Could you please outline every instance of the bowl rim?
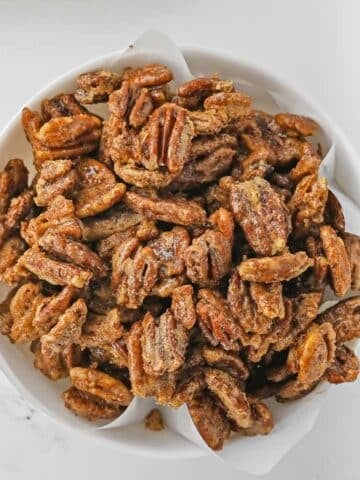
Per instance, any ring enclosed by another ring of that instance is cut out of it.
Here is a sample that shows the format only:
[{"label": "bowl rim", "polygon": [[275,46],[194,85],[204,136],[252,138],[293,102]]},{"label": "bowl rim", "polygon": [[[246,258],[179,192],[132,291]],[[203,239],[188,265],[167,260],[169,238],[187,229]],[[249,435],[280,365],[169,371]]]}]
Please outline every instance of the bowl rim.
[{"label": "bowl rim", "polygon": [[[178,45],[186,59],[196,55],[203,55],[215,61],[225,60],[233,63],[238,68],[244,68],[265,80],[270,79],[281,87],[284,87],[302,99],[316,111],[326,122],[337,140],[347,152],[348,156],[358,161],[358,155],[355,149],[340,127],[308,93],[303,91],[291,81],[268,68],[261,66],[252,60],[243,56],[239,57],[235,54],[220,48],[211,48],[193,45]],[[78,434],[90,435],[98,441],[104,441],[124,454],[137,455],[150,458],[167,459],[193,459],[208,456],[208,452],[189,442],[187,447],[180,450],[156,450],[142,447],[138,450],[134,443],[128,444],[120,442],[116,446],[114,441],[102,435],[98,435],[99,430],[79,429],[74,425],[63,422],[49,411],[46,411],[36,398],[23,387],[20,379],[13,375],[10,364],[0,351],[0,368],[8,379],[30,404],[47,415],[57,424]],[[43,86],[23,104],[4,126],[0,133],[0,147],[12,129],[21,119],[21,111],[24,106],[31,106],[46,96],[46,92],[50,90],[58,84],[78,75],[84,71],[93,69],[95,65],[106,61],[116,55],[121,55],[127,50],[125,48],[111,51],[88,60],[58,76]]]}]

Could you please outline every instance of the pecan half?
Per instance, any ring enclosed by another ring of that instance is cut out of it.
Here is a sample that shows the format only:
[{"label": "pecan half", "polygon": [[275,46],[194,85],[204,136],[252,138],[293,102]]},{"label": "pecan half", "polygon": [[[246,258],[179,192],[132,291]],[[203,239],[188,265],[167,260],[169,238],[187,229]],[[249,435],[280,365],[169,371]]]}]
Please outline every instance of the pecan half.
[{"label": "pecan half", "polygon": [[124,199],[125,203],[133,210],[146,216],[151,219],[182,225],[203,225],[206,221],[206,213],[197,203],[181,198],[151,198],[136,192],[127,192]]},{"label": "pecan half", "polygon": [[75,195],[75,209],[76,215],[80,218],[91,216],[102,212],[108,209],[121,200],[125,194],[126,188],[124,184],[116,182],[115,176],[109,168],[99,161],[92,159],[83,159],[77,166],[77,171],[79,178],[79,182],[78,189]]},{"label": "pecan half", "polygon": [[225,301],[218,292],[208,289],[201,289],[198,294],[199,301],[196,306],[196,312],[198,316],[198,323],[205,337],[211,345],[216,346],[220,343],[225,350],[239,350],[238,339],[240,335],[239,328],[228,306]]},{"label": "pecan half", "polygon": [[77,343],[80,337],[82,325],[85,321],[87,313],[87,308],[83,299],[80,299],[75,302],[60,316],[58,321],[54,327],[46,334],[41,337],[39,347],[34,350],[35,357],[34,362],[34,366],[39,369],[50,378],[54,380],[68,375],[69,366],[66,363],[65,357],[67,352],[72,348],[73,344]]},{"label": "pecan half", "polygon": [[99,256],[83,243],[73,240],[55,232],[48,232],[42,237],[41,237],[38,243],[42,249],[61,260],[77,265],[93,273],[95,278],[102,278],[106,276],[108,272],[107,266],[103,260]]},{"label": "pecan half", "polygon": [[6,164],[3,171],[0,174],[0,214],[5,213],[8,209],[11,198],[19,194],[26,189],[28,181],[28,171],[24,164],[22,160],[18,159],[10,159]]},{"label": "pecan half", "polygon": [[328,196],[326,205],[325,210],[325,223],[332,226],[338,233],[343,233],[345,230],[345,219],[343,211],[341,205],[339,201],[335,195],[331,190],[328,190]]},{"label": "pecan half", "polygon": [[123,408],[116,405],[111,405],[101,401],[100,399],[92,397],[74,387],[71,387],[62,394],[65,407],[69,409],[78,416],[83,417],[91,421],[105,420],[115,418],[121,414],[123,410]]},{"label": "pecan half", "polygon": [[325,225],[320,227],[320,235],[325,255],[329,263],[332,281],[332,286],[334,291],[337,296],[344,296],[351,286],[351,266],[343,240],[338,236],[333,228],[327,225]]},{"label": "pecan half", "polygon": [[30,246],[35,245],[48,229],[55,230],[62,233],[71,238],[81,239],[82,235],[82,228],[80,222],[75,215],[75,209],[72,201],[64,198],[63,196],[59,195],[52,199],[49,203],[46,210],[36,217],[32,218],[28,221],[23,221],[21,225],[21,235]]},{"label": "pecan half", "polygon": [[345,345],[341,345],[336,347],[335,356],[333,363],[329,366],[325,373],[325,378],[328,382],[338,384],[338,383],[351,382],[355,381],[359,375],[360,367],[359,359],[357,357],[351,349]]},{"label": "pecan half", "polygon": [[126,306],[128,308],[137,308],[151,292],[158,278],[158,266],[157,259],[153,251],[150,247],[141,247],[139,242],[135,237],[124,241],[115,251],[112,260],[112,288],[115,294],[118,304]]},{"label": "pecan half", "polygon": [[120,76],[116,73],[104,70],[97,70],[95,71],[89,72],[79,75],[76,82],[77,88],[75,92],[75,97],[80,103],[87,104],[92,104],[106,101],[111,93],[120,85]]},{"label": "pecan half", "polygon": [[16,343],[26,343],[30,342],[38,337],[38,331],[37,327],[33,325],[33,320],[37,309],[44,297],[41,292],[39,284],[31,283],[26,283],[19,288],[11,300],[9,306],[9,310],[12,320],[12,325],[10,330],[9,337]]},{"label": "pecan half", "polygon": [[124,327],[121,322],[121,313],[116,309],[112,309],[105,315],[101,315],[90,313],[86,321],[83,326],[81,336],[79,340],[79,344],[82,349],[91,348],[103,347],[114,342],[122,337],[125,332]]},{"label": "pecan half", "polygon": [[314,223],[317,224],[321,224],[324,220],[324,214],[328,195],[327,182],[325,178],[314,175],[308,175],[303,177],[297,185],[295,190],[287,205],[290,211],[294,216],[296,224],[301,227],[308,228]]},{"label": "pecan half", "polygon": [[169,68],[163,65],[157,63],[153,63],[141,67],[135,68],[128,68],[124,70],[122,77],[124,81],[129,81],[138,85],[142,87],[152,87],[162,85],[172,81],[173,75]]},{"label": "pecan half", "polygon": [[196,321],[196,314],[194,302],[194,293],[192,285],[184,285],[174,289],[172,293],[172,298],[171,309],[176,321],[181,323],[185,328],[189,330],[195,325]]},{"label": "pecan half", "polygon": [[349,260],[351,268],[351,288],[355,290],[360,290],[360,237],[356,235],[347,232],[343,234],[343,239]]},{"label": "pecan half", "polygon": [[109,375],[98,370],[87,368],[77,367],[70,369],[70,379],[74,387],[81,391],[96,397],[111,405],[118,405],[125,406],[129,405],[132,400],[133,396],[124,383],[119,380],[114,378]]},{"label": "pecan half", "polygon": [[190,415],[198,431],[208,446],[214,450],[221,450],[226,439],[229,438],[231,431],[230,423],[225,414],[216,404],[210,396],[204,393],[201,393],[188,402],[188,407]]},{"label": "pecan half", "polygon": [[140,137],[141,164],[148,170],[157,170],[165,167],[169,172],[177,174],[181,172],[186,162],[189,158],[191,145],[191,140],[194,134],[193,126],[186,110],[170,103],[166,103],[157,109],[151,116],[147,124],[141,132]]},{"label": "pecan half", "polygon": [[93,276],[91,272],[76,265],[71,264],[58,261],[53,259],[35,248],[31,248],[25,252],[23,256],[20,258],[18,263],[27,270],[35,275],[42,280],[44,280],[54,285],[71,285],[78,288],[83,288],[90,280]]},{"label": "pecan half", "polygon": [[319,127],[317,123],[313,120],[307,117],[288,113],[282,113],[274,115],[275,120],[278,125],[285,130],[286,130],[288,135],[301,136],[310,136],[315,134]]},{"label": "pecan half", "polygon": [[45,161],[41,166],[40,173],[35,185],[36,192],[35,203],[39,206],[47,206],[51,200],[58,195],[62,195],[66,196],[72,192],[78,180],[78,175],[71,160],[59,160],[61,159],[53,161]]},{"label": "pecan half", "polygon": [[141,338],[142,348],[143,366],[145,373],[153,377],[157,377],[162,375],[167,372],[174,372],[184,363],[188,337],[186,330],[181,323],[178,323],[171,311],[167,310],[157,321],[150,313],[146,314],[143,320],[143,333]]},{"label": "pecan half", "polygon": [[[147,121],[154,108],[152,98],[148,89],[139,87],[139,86],[128,81],[123,81],[120,89],[113,92],[110,96],[109,100],[110,118],[106,125],[106,128],[110,127],[109,132],[113,140],[115,140],[115,136],[111,135],[114,125],[111,124],[116,121],[122,131],[124,129],[120,127],[121,122],[125,122],[131,127],[137,128],[143,126]],[[111,156],[117,158],[120,152],[115,152],[114,149]]]},{"label": "pecan half", "polygon": [[297,375],[296,379],[288,381],[279,391],[276,398],[280,401],[290,400],[298,398],[310,390],[319,381],[333,361],[335,354],[335,343],[336,335],[330,323],[324,323],[320,326],[315,324],[310,327],[307,332],[298,339],[295,345],[290,349],[287,361],[287,367],[289,372]]},{"label": "pecan half", "polygon": [[340,302],[326,310],[317,317],[317,322],[322,323],[331,323],[336,333],[336,338],[338,343],[346,342],[358,337],[360,337],[360,296],[355,296]]},{"label": "pecan half", "polygon": [[230,191],[230,203],[232,211],[236,220],[242,228],[249,243],[256,253],[266,256],[281,253],[285,248],[287,240],[291,227],[289,214],[279,195],[273,190],[267,181],[258,177],[252,180],[233,184]]},{"label": "pecan half", "polygon": [[269,283],[287,280],[298,276],[301,274],[314,264],[313,260],[307,256],[305,252],[300,251],[294,254],[287,252],[275,257],[267,257],[244,260],[237,268],[240,275],[243,280],[256,282]]},{"label": "pecan half", "polygon": [[6,240],[0,248],[0,280],[10,285],[13,285],[19,282],[18,281],[17,262],[21,256],[25,251],[27,247],[25,243],[21,238],[16,235],[13,235]]},{"label": "pecan half", "polygon": [[23,126],[28,140],[32,146],[35,159],[35,166],[39,169],[44,161],[66,158],[73,158],[85,155],[93,151],[98,147],[101,134],[102,122],[99,118],[93,115],[81,113],[70,116],[59,116],[52,118],[45,123],[38,112],[34,112],[27,108],[24,108],[22,116]]},{"label": "pecan half", "polygon": [[209,220],[213,227],[207,230],[202,234],[193,240],[191,245],[187,248],[184,256],[185,260],[187,275],[192,282],[204,287],[218,284],[221,279],[228,273],[230,269],[234,226],[232,215],[226,210],[221,208],[210,216]]}]

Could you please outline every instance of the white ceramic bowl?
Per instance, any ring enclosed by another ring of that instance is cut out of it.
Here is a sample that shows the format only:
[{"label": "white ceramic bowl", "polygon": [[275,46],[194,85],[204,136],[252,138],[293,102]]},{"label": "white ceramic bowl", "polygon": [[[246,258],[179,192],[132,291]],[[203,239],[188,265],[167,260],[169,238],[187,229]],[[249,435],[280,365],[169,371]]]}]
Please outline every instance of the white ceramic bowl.
[{"label": "white ceramic bowl", "polygon": [[[109,442],[123,452],[163,458],[196,458],[207,453],[168,429],[160,435],[148,431],[141,425],[112,430],[97,430],[81,419],[75,417],[63,407],[60,394],[64,389],[64,381],[53,383],[32,367],[32,356],[26,348],[11,345],[7,338],[0,337],[0,367],[15,385],[23,396],[36,408],[43,411],[61,424],[95,437],[99,440]],[[356,201],[360,187],[360,174],[351,176],[351,172],[359,172],[359,163],[356,153],[334,122],[330,120],[319,107],[302,93],[289,86],[275,75],[251,63],[222,52],[196,47],[186,47],[182,49],[193,75],[218,72],[224,78],[240,78],[254,82],[271,90],[295,94],[301,102],[303,112],[314,111],[316,117],[336,141],[337,155],[341,155],[341,169],[335,168],[337,183],[347,187],[347,194]],[[37,109],[42,99],[50,97],[61,92],[73,92],[76,77],[83,72],[100,68],[119,69],[126,66],[120,56],[121,52],[113,52],[82,65],[61,76],[26,102],[26,106]],[[23,158],[30,169],[32,165],[32,156],[30,147],[25,138],[21,124],[21,111],[14,116],[0,135],[0,169],[11,158],[16,157]],[[309,429],[309,425],[303,428],[299,425],[298,441]],[[133,58],[136,63],[136,52],[127,56],[126,64],[130,63]],[[347,184],[349,178],[353,178],[351,185]],[[118,54],[119,62],[115,61]],[[32,387],[36,383],[36,390]]]}]

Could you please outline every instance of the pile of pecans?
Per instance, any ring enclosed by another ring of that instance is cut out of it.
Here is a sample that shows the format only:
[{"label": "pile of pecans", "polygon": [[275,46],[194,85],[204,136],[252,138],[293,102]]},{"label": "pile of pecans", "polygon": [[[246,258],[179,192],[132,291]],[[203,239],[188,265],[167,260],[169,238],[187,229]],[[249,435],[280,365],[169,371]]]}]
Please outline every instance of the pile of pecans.
[{"label": "pile of pecans", "polygon": [[[233,82],[213,77],[195,78],[171,92],[172,73],[166,66],[154,64],[117,73],[96,70],[79,76],[76,91],[42,101],[40,112],[23,109],[23,126],[33,150],[36,175],[29,187],[27,169],[19,158],[10,160],[0,175],[0,279],[14,287],[0,307],[1,331],[11,342],[31,345],[35,367],[52,380],[69,377],[72,386],[62,395],[67,408],[93,421],[118,417],[135,396],[153,396],[158,403],[176,408],[186,403],[197,429],[211,448],[220,450],[232,431],[245,435],[268,434],[273,427],[272,414],[262,399],[273,396],[280,402],[296,399],[310,392],[320,381],[338,383],[356,380],[360,363],[346,342],[360,336],[360,296],[353,296],[318,314],[327,286],[340,298],[351,289],[360,290],[360,237],[347,233],[341,206],[318,171],[322,159],[321,148],[306,139],[315,133],[318,125],[309,118],[285,113],[274,115],[252,109],[251,98],[234,90]],[[107,101],[110,114],[105,121],[83,105]]]}]

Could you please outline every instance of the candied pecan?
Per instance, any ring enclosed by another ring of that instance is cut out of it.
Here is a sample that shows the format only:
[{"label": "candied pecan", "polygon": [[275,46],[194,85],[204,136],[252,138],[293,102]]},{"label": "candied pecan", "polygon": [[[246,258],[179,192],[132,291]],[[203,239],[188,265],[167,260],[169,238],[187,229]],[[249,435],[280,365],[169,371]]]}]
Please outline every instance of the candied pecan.
[{"label": "candied pecan", "polygon": [[190,415],[198,431],[208,446],[214,450],[221,450],[223,447],[224,441],[229,438],[231,431],[230,422],[223,411],[219,408],[211,397],[205,393],[201,393],[188,402],[188,407]]},{"label": "candied pecan", "polygon": [[221,208],[210,216],[209,220],[213,227],[194,239],[191,245],[186,249],[185,256],[185,262],[187,269],[187,275],[193,283],[203,286],[217,285],[222,277],[228,273],[230,269],[234,225],[232,215],[226,210]]},{"label": "candied pecan", "polygon": [[327,225],[325,225],[320,227],[320,235],[325,255],[328,261],[331,274],[333,290],[337,296],[344,296],[351,286],[351,265],[349,259],[343,240],[338,236],[333,228]]},{"label": "candied pecan", "polygon": [[14,235],[5,240],[4,244],[0,248],[0,280],[10,285],[18,283],[17,266],[17,262],[18,260],[27,248],[26,243],[19,237]]},{"label": "candied pecan", "polygon": [[28,181],[28,171],[24,164],[22,160],[18,159],[10,159],[6,164],[4,170],[0,174],[0,214],[5,213],[8,209],[11,198],[19,194],[26,189]]},{"label": "candied pecan", "polygon": [[205,194],[206,202],[209,210],[213,211],[221,207],[230,210],[230,192],[231,186],[234,182],[233,178],[229,176],[221,177],[217,185],[210,186]]},{"label": "candied pecan", "polygon": [[41,113],[43,120],[47,121],[52,118],[61,117],[71,116],[79,114],[89,114],[88,110],[84,107],[79,104],[74,95],[70,94],[60,94],[50,99],[46,99],[41,102]]},{"label": "candied pecan", "polygon": [[319,381],[333,361],[335,354],[335,343],[336,337],[335,332],[330,323],[325,322],[321,326],[314,324],[297,340],[295,345],[289,351],[287,362],[287,367],[290,373],[297,375],[295,380],[289,380],[279,391],[276,398],[281,401],[292,400],[300,397]]},{"label": "candied pecan", "polygon": [[301,180],[305,176],[313,174],[317,174],[322,159],[318,153],[314,149],[313,145],[307,142],[301,142],[299,146],[299,154],[295,156],[299,158],[296,164],[290,171],[286,176],[289,180],[293,182],[297,182]]},{"label": "candied pecan", "polygon": [[125,195],[124,200],[128,207],[129,207],[136,212],[144,215],[151,219],[160,220],[165,222],[174,223],[181,225],[203,225],[206,221],[206,212],[197,204],[195,202],[176,197],[168,198],[151,198],[136,192],[127,192]]},{"label": "candied pecan", "polygon": [[351,268],[351,288],[355,290],[360,290],[360,237],[356,235],[349,233],[345,232],[343,235],[343,239],[347,253]]},{"label": "candied pecan", "polygon": [[223,371],[215,369],[209,369],[205,374],[207,386],[210,391],[218,398],[224,407],[227,417],[234,422],[239,429],[248,428],[252,425],[251,410],[250,404],[245,393],[240,388],[236,380],[230,375]]},{"label": "candied pecan", "polygon": [[301,251],[294,254],[286,252],[278,256],[272,257],[255,258],[242,261],[238,267],[237,266],[240,275],[243,280],[263,283],[272,283],[291,279],[300,275],[301,274],[314,264],[313,260],[307,256],[305,252]]},{"label": "candied pecan", "polygon": [[185,228],[176,226],[171,231],[162,232],[158,238],[149,242],[148,245],[153,251],[157,259],[159,268],[159,276],[166,277],[182,274],[184,270],[184,258],[186,250],[190,243],[190,236]]},{"label": "candied pecan", "polygon": [[333,363],[329,366],[325,373],[325,379],[330,383],[336,383],[352,382],[356,380],[359,374],[360,369],[360,365],[359,360],[352,350],[345,345],[341,345],[336,347],[335,356]]},{"label": "candied pecan", "polygon": [[173,396],[175,388],[175,378],[173,373],[167,373],[157,378],[151,377],[145,373],[144,369],[142,353],[143,322],[136,322],[132,327],[127,340],[129,371],[132,389],[133,394],[141,397],[154,396],[159,404],[168,404]]},{"label": "candied pecan", "polygon": [[184,326],[177,321],[171,311],[167,310],[157,321],[148,311],[143,320],[143,331],[141,339],[142,349],[143,366],[145,373],[153,377],[157,377],[162,375],[166,372],[173,372],[179,368],[184,362],[186,349],[188,341],[188,335]]},{"label": "candied pecan", "polygon": [[192,123],[188,116],[187,111],[173,104],[167,103],[157,109],[151,116],[147,124],[140,134],[140,141],[141,163],[148,170],[158,170],[165,167],[169,172],[177,174],[181,172],[190,154],[191,142],[194,132]]},{"label": "candied pecan", "polygon": [[161,413],[158,409],[152,409],[147,415],[145,418],[145,427],[150,430],[153,431],[160,431],[164,429],[165,428],[163,419]]},{"label": "candied pecan", "polygon": [[29,190],[24,190],[20,195],[11,199],[7,213],[0,216],[0,244],[2,244],[15,230],[19,228],[21,220],[22,222],[31,211],[33,204],[33,192]]},{"label": "candied pecan", "polygon": [[25,108],[22,115],[23,126],[28,140],[31,144],[33,149],[35,166],[39,169],[44,161],[65,158],[73,158],[81,156],[94,151],[98,146],[101,133],[102,122],[98,117],[88,114],[77,114],[70,116],[61,116],[52,118],[45,123],[38,113]]},{"label": "candied pecan", "polygon": [[[258,334],[268,333],[271,326],[271,317],[267,317],[259,310],[258,305],[260,302],[257,295],[255,303],[248,286],[241,279],[238,273],[235,270],[230,279],[227,294],[227,302],[234,318],[238,321],[239,327],[246,332],[252,332]],[[244,345],[247,345],[246,337],[241,331],[240,337]]]},{"label": "candied pecan", "polygon": [[248,241],[255,252],[261,255],[274,255],[282,252],[285,248],[287,240],[291,227],[289,214],[279,195],[273,190],[267,181],[259,177],[252,180],[233,184],[230,191],[230,203],[232,211],[236,220],[242,228]]},{"label": "candied pecan", "polygon": [[128,68],[123,71],[122,79],[138,85],[141,87],[150,87],[159,86],[167,83],[171,81],[173,77],[173,75],[169,68],[163,65],[156,63],[148,64],[144,66],[136,68]]},{"label": "candied pecan", "polygon": [[208,155],[185,166],[184,170],[177,180],[181,187],[192,188],[197,185],[206,183],[210,183],[216,180],[219,176],[224,174],[230,167],[234,158],[236,153],[234,149],[226,147],[222,147],[208,154]]},{"label": "candied pecan", "polygon": [[18,263],[28,271],[34,274],[39,278],[48,282],[54,285],[72,285],[78,288],[82,288],[89,282],[92,277],[92,273],[76,265],[71,264],[58,261],[53,259],[35,248],[31,248],[24,253],[20,258]]},{"label": "candied pecan", "polygon": [[250,294],[256,305],[258,312],[269,318],[278,318],[282,319],[285,315],[285,310],[282,293],[282,287],[281,283],[273,283],[269,284],[255,283],[251,282],[249,288]]},{"label": "candied pecan", "polygon": [[360,296],[355,296],[342,301],[322,312],[317,318],[317,323],[322,323],[327,322],[332,324],[336,334],[336,338],[338,343],[346,342],[354,339],[360,337]]},{"label": "candied pecan", "polygon": [[4,300],[0,304],[0,333],[3,335],[10,336],[11,328],[13,324],[13,319],[12,315],[10,311],[10,305],[13,298],[16,293],[15,288],[9,292]]},{"label": "candied pecan", "polygon": [[217,133],[226,125],[227,117],[222,113],[219,115],[211,110],[205,111],[190,111],[189,114],[190,120],[192,121],[194,129],[194,136],[203,135],[209,135]]},{"label": "candied pecan", "polygon": [[339,233],[343,233],[345,230],[345,219],[343,211],[340,203],[334,193],[330,190],[328,190],[328,196],[324,214],[325,219],[325,223],[330,225]]},{"label": "candied pecan", "polygon": [[198,77],[188,81],[184,83],[179,87],[176,94],[183,97],[187,97],[199,94],[203,94],[205,92],[207,97],[212,92],[231,92],[235,89],[232,81],[222,80],[214,76],[209,77]]},{"label": "candied pecan", "polygon": [[118,341],[112,342],[113,343],[104,344],[100,347],[92,347],[88,348],[90,363],[91,368],[96,368],[100,365],[104,363],[114,365],[119,368],[128,367],[128,356],[126,347],[122,338]]},{"label": "candied pecan", "polygon": [[307,117],[288,113],[279,113],[274,116],[275,121],[282,128],[287,131],[287,135],[300,136],[311,136],[315,134],[319,127],[317,123],[313,120]]},{"label": "candied pecan", "polygon": [[40,174],[36,181],[35,188],[36,192],[35,203],[39,206],[47,206],[51,200],[58,195],[63,195],[65,196],[73,191],[78,179],[77,173],[73,166],[73,162],[70,160],[62,160],[49,161],[45,161],[41,166]]},{"label": "candied pecan", "polygon": [[112,262],[112,288],[119,305],[123,305],[129,308],[137,308],[151,292],[158,278],[158,266],[157,259],[153,251],[150,247],[141,247],[137,238],[130,238],[118,246],[113,255]]},{"label": "candied pecan", "polygon": [[41,237],[38,243],[44,251],[61,260],[66,261],[84,268],[93,273],[95,278],[102,278],[106,276],[108,272],[107,266],[103,260],[99,256],[83,243],[74,240],[56,232],[47,231],[43,237]]},{"label": "candied pecan", "polygon": [[196,310],[198,317],[198,322],[203,334],[210,344],[214,346],[221,344],[225,350],[238,350],[239,346],[237,341],[240,335],[240,330],[228,306],[225,301],[218,292],[208,289],[200,289],[198,295],[199,300],[196,306]]},{"label": "candied pecan", "polygon": [[74,387],[71,387],[62,394],[65,407],[69,409],[78,416],[83,417],[91,421],[105,420],[115,418],[121,414],[124,408],[117,405],[108,404],[95,397],[92,397]]},{"label": "candied pecan", "polygon": [[[125,122],[130,126],[136,128],[143,126],[145,124],[153,110],[153,105],[152,98],[147,88],[141,88],[137,85],[125,80],[122,84],[120,89],[111,93],[109,100],[109,108],[111,117],[107,123],[107,128],[110,127],[109,134],[112,129],[114,134],[116,131],[116,125],[112,122],[118,122],[119,132],[124,130],[124,125],[122,128],[120,122]],[[113,135],[113,140],[116,138]]]},{"label": "candied pecan", "polygon": [[219,115],[221,111],[226,117],[228,122],[231,120],[235,120],[240,117],[249,114],[251,110],[251,99],[246,95],[240,92],[220,92],[212,95],[206,98],[204,102],[204,109],[212,111]]},{"label": "candied pecan", "polygon": [[10,302],[9,309],[12,319],[12,324],[9,336],[16,343],[27,343],[39,337],[37,327],[33,325],[33,320],[37,309],[39,305],[44,298],[40,290],[40,285],[33,283],[26,283],[17,290]]},{"label": "candied pecan", "polygon": [[109,95],[120,85],[120,77],[117,73],[104,70],[96,70],[79,75],[76,82],[77,88],[75,92],[75,97],[80,103],[87,104],[92,104],[107,101]]},{"label": "candied pecan", "polygon": [[111,207],[122,199],[125,193],[126,188],[124,184],[116,182],[115,176],[109,168],[101,162],[88,158],[80,161],[77,166],[77,171],[80,183],[79,188],[75,195],[75,212],[78,217],[82,218],[95,215],[106,210]]},{"label": "candied pecan", "polygon": [[165,187],[171,183],[177,175],[170,174],[167,170],[166,172],[154,171],[145,170],[144,168],[133,165],[120,165],[117,163],[115,163],[114,169],[117,175],[125,182],[140,188],[160,188]]},{"label": "candied pecan", "polygon": [[114,342],[122,337],[125,332],[124,327],[121,322],[121,314],[115,307],[105,315],[101,315],[90,313],[82,329],[82,334],[79,340],[79,344],[82,349],[89,348],[103,347]]},{"label": "candied pecan", "polygon": [[287,205],[290,211],[294,216],[296,225],[303,226],[307,228],[314,223],[319,224],[324,221],[324,213],[328,197],[327,182],[325,178],[313,174],[303,177],[297,185],[295,190]]},{"label": "candied pecan", "polygon": [[75,367],[70,370],[70,378],[72,385],[81,391],[96,397],[111,405],[118,405],[125,406],[129,405],[133,397],[131,393],[124,383],[117,379],[109,375],[98,370],[87,368]]},{"label": "candied pecan", "polygon": [[202,347],[201,352],[202,358],[205,360],[206,364],[217,369],[225,370],[225,371],[239,380],[244,381],[248,378],[249,374],[249,370],[244,362],[236,352],[232,352],[226,351],[219,347],[211,347],[206,345]]},{"label": "candied pecan", "polygon": [[81,335],[81,329],[86,319],[87,311],[86,302],[82,299],[78,299],[60,316],[58,321],[47,334],[41,337],[41,349],[43,354],[51,357],[61,352],[72,344],[77,343]]},{"label": "candied pecan", "polygon": [[203,369],[193,369],[187,372],[184,368],[184,374],[178,381],[175,389],[171,398],[168,402],[168,405],[174,408],[178,408],[185,403],[189,402],[200,392],[206,388],[205,374]]},{"label": "candied pecan", "polygon": [[313,292],[309,293],[303,293],[292,299],[287,299],[285,306],[285,317],[284,322],[280,323],[278,327],[274,330],[273,339],[274,344],[273,347],[275,351],[280,351],[284,350],[293,344],[299,334],[306,330],[306,329],[316,317],[320,304],[322,296],[322,292]]},{"label": "candied pecan", "polygon": [[143,334],[143,325],[140,320],[132,325],[127,341],[129,372],[132,390],[132,393],[137,396],[144,397],[151,395],[153,386],[151,379],[146,373],[145,374],[142,356],[142,343],[141,339]]},{"label": "candied pecan", "polygon": [[72,301],[75,296],[76,290],[73,286],[67,286],[62,289],[60,293],[46,297],[43,300],[38,306],[33,320],[33,324],[42,334],[48,332],[58,321],[60,316],[69,308]]},{"label": "candied pecan", "polygon": [[113,234],[126,231],[140,224],[144,220],[144,216],[133,212],[122,204],[119,204],[95,217],[84,218],[83,223],[83,239],[89,242],[109,237]]},{"label": "candied pecan", "polygon": [[34,218],[32,218],[28,221],[21,222],[21,235],[30,246],[33,246],[48,229],[54,229],[58,232],[64,233],[68,237],[79,239],[82,237],[82,230],[80,222],[75,215],[73,202],[64,198],[63,196],[59,195],[50,201],[45,211]]},{"label": "candied pecan", "polygon": [[139,224],[129,228],[126,230],[117,232],[107,237],[100,240],[97,245],[97,250],[101,258],[107,258],[111,257],[114,252],[115,248],[124,241],[134,237],[142,241],[146,241],[151,240],[159,236],[159,231],[154,221],[146,219],[146,217],[142,217],[143,219]]},{"label": "candied pecan", "polygon": [[193,289],[192,285],[184,285],[174,289],[172,293],[172,298],[171,309],[176,321],[181,323],[185,328],[189,330],[195,325],[196,321],[196,314],[193,296]]}]

